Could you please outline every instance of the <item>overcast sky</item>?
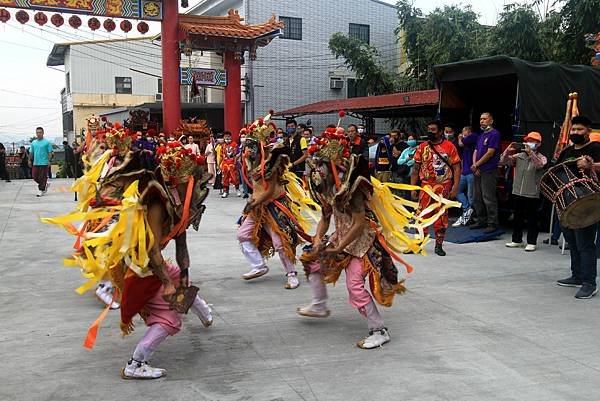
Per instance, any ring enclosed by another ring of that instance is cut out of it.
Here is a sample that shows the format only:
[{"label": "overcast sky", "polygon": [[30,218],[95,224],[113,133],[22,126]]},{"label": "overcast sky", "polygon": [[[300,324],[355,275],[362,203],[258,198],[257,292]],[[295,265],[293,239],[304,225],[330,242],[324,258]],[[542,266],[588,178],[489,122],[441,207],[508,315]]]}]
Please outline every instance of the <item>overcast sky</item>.
[{"label": "overcast sky", "polygon": [[[122,33],[113,36],[102,30],[94,34],[85,25],[76,30],[69,27],[65,17],[65,24],[58,30],[49,23],[41,28],[33,21],[33,14],[30,10],[30,21],[23,26],[14,19],[16,9],[9,9],[12,17],[9,22],[0,26],[0,104],[0,142],[9,142],[33,136],[36,126],[42,126],[46,128],[47,138],[62,137],[62,126],[60,102],[60,92],[64,85],[64,74],[61,67],[53,69],[46,66],[46,61],[54,43],[60,43],[74,41],[106,39],[110,37],[121,38],[126,36]],[[480,22],[486,24],[494,24],[504,4],[503,0],[478,0],[472,2],[474,10],[481,15]],[[415,5],[427,13],[440,5],[460,4],[460,2],[444,0],[416,0]],[[160,28],[158,23],[150,23],[151,29],[150,34],[159,32]],[[135,37],[140,35],[133,34],[134,28],[129,36]],[[396,1],[387,0],[390,4]]]}]

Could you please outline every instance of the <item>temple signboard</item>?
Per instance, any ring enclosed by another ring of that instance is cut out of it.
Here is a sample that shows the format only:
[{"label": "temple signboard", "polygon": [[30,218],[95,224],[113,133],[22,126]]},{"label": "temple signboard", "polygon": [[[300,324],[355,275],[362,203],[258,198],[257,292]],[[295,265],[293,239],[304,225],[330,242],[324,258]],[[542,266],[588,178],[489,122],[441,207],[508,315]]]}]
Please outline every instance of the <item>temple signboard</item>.
[{"label": "temple signboard", "polygon": [[109,17],[142,19],[151,20],[162,20],[162,0],[0,0],[0,7],[7,7],[27,9],[81,14],[104,16]]},{"label": "temple signboard", "polygon": [[180,83],[183,85],[192,85],[194,81],[199,86],[216,86],[227,87],[227,74],[225,70],[208,68],[198,68],[180,67]]}]

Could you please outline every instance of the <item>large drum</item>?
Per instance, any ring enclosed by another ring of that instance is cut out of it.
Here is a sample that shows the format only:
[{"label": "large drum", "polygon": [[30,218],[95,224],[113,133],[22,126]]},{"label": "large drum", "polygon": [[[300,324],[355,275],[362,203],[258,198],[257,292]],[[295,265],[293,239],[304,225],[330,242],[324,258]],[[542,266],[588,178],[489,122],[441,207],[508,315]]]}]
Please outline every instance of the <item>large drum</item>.
[{"label": "large drum", "polygon": [[561,224],[566,227],[572,229],[577,229],[589,226],[600,221],[600,184],[595,173],[588,174],[579,170],[576,165],[576,161],[570,161],[558,165],[551,168],[542,176],[540,184],[540,189],[543,195],[549,199],[555,205]]}]

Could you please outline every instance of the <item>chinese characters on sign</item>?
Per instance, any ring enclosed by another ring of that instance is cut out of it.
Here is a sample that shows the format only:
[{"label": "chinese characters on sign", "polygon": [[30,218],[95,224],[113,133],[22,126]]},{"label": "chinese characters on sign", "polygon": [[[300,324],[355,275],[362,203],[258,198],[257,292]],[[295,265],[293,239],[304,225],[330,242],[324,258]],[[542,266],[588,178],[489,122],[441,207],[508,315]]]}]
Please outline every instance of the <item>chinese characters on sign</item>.
[{"label": "chinese characters on sign", "polygon": [[196,86],[219,86],[223,87],[227,86],[227,75],[225,70],[204,68],[190,68],[180,67],[180,81],[182,85],[192,85],[195,77]]}]

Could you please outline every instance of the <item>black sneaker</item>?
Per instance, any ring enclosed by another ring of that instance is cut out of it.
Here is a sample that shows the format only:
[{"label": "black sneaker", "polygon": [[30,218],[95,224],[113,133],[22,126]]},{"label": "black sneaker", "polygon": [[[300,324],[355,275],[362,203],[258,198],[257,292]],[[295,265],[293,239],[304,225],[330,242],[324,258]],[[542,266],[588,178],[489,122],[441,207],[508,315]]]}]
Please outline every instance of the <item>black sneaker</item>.
[{"label": "black sneaker", "polygon": [[435,253],[439,256],[446,256],[446,252],[443,250],[442,245],[436,245],[435,248]]},{"label": "black sneaker", "polygon": [[571,277],[565,279],[557,280],[557,285],[567,287],[581,287],[583,284],[581,280],[575,277],[571,276]]},{"label": "black sneaker", "polygon": [[547,240],[543,240],[543,244],[559,245],[558,240],[552,239],[545,239]]},{"label": "black sneaker", "polygon": [[575,298],[582,299],[589,299],[593,297],[598,291],[596,286],[591,284],[584,283],[577,293],[576,292]]}]

